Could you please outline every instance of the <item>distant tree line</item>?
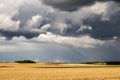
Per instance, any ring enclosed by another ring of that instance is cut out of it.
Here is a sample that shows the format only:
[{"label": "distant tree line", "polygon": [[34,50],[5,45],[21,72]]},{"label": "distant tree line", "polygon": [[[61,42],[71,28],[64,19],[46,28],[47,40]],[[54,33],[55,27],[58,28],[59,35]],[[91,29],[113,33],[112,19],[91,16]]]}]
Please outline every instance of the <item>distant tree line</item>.
[{"label": "distant tree line", "polygon": [[106,62],[107,65],[120,65],[120,62]]},{"label": "distant tree line", "polygon": [[98,64],[111,65],[120,65],[120,61],[104,61],[102,62],[85,62],[85,64]]}]

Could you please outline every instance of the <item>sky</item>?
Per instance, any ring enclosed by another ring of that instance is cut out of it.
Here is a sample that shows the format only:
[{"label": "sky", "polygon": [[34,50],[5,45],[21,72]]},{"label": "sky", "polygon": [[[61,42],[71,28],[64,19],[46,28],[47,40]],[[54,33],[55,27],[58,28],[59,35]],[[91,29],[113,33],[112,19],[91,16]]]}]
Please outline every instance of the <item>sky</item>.
[{"label": "sky", "polygon": [[102,61],[120,61],[120,6],[120,1],[118,0],[0,0],[0,61],[9,61],[24,60],[28,59],[37,61],[52,62],[81,62]]}]

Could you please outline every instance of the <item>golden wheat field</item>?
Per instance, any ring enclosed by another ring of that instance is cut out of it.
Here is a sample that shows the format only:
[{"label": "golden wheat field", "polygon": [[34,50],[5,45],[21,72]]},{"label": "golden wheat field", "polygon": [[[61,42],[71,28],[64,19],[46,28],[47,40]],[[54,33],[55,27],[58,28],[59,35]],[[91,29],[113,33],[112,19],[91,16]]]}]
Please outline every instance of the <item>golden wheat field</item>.
[{"label": "golden wheat field", "polygon": [[44,63],[30,64],[25,64],[9,63],[0,63],[0,80],[120,80],[120,66],[112,66],[108,65],[110,66],[104,65],[96,65],[80,64],[48,64]]}]

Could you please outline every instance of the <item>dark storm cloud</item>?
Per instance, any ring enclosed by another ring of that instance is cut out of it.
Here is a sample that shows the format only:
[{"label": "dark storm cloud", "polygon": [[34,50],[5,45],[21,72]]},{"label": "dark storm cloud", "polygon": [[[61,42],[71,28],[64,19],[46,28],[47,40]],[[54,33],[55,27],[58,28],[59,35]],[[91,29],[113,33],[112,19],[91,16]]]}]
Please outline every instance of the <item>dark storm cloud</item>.
[{"label": "dark storm cloud", "polygon": [[[104,20],[100,19],[102,18],[102,15],[95,15],[95,17],[93,18],[89,17],[91,18],[85,18],[85,20],[83,20],[83,24],[82,25],[78,22],[79,23],[75,23],[70,19],[66,19],[65,18],[64,23],[68,25],[67,29],[64,30],[62,34],[60,31],[59,32],[57,28],[54,28],[57,26],[53,27],[51,27],[47,30],[52,33],[61,35],[65,36],[69,36],[76,37],[82,35],[89,35],[93,38],[104,40],[114,39],[112,38],[114,37],[118,37],[119,39],[120,35],[120,11],[117,11],[119,12],[112,14],[113,15],[109,16],[109,20]],[[92,29],[83,29],[85,30],[78,31],[81,27],[83,25],[87,25],[91,26]],[[114,12],[113,10],[118,8],[113,7],[110,7],[110,10],[109,8],[107,12],[106,10],[107,14],[108,15],[109,15]],[[51,21],[49,22],[54,22],[59,18],[54,18],[56,17],[55,15],[53,16],[49,16]],[[81,15],[78,15],[79,13],[77,14],[78,16],[78,17]],[[74,18],[78,18],[76,17],[74,17]],[[90,15],[89,13],[88,15]],[[52,17],[52,19],[50,18]],[[53,24],[52,26],[54,26]]]},{"label": "dark storm cloud", "polygon": [[105,39],[103,40],[109,39],[113,39],[114,36],[115,38],[115,36],[119,38],[120,36],[120,14],[119,16],[120,11],[118,14],[111,16],[111,20],[107,21],[102,21],[99,17],[95,19],[90,20],[92,19],[86,19],[84,22],[84,24],[88,24],[88,25],[92,26],[93,29],[92,30],[90,33],[91,37],[98,39]]},{"label": "dark storm cloud", "polygon": [[42,0],[45,4],[53,6],[55,8],[57,8],[61,10],[70,11],[74,11],[79,9],[80,7],[87,6],[91,5],[98,1],[98,2],[111,1],[120,2],[119,0]]},{"label": "dark storm cloud", "polygon": [[[75,23],[70,19],[66,19],[65,18],[64,23],[68,25],[68,28],[63,31],[63,33],[60,33],[57,29],[53,27],[47,30],[55,34],[58,34],[66,36],[70,36],[74,37],[82,35],[89,35],[93,38],[104,40],[114,39],[112,38],[116,37],[119,38],[120,36],[120,17],[119,4],[116,3],[108,7],[108,10],[107,8],[105,14],[104,19],[106,15],[110,17],[109,18],[108,20],[102,20],[104,13],[101,15],[96,15],[94,14],[95,17],[93,18],[89,17],[86,17],[85,15],[86,18],[83,20],[83,24],[82,25],[88,25],[92,27],[92,29],[86,29],[79,31],[78,31],[81,27],[81,24],[79,23]],[[79,15],[81,13],[75,14],[79,16],[78,17],[81,16],[84,16],[84,15],[83,14],[85,13],[86,15],[86,12],[84,12],[82,15]],[[53,20],[57,18],[52,18],[53,22],[57,21],[55,20]],[[91,15],[89,11],[88,15],[89,15]],[[101,6],[100,10],[102,8],[102,4]],[[114,14],[114,12],[115,8],[116,10]],[[75,20],[77,17],[74,17]],[[120,1],[114,0],[118,2]],[[116,7],[114,6],[119,5]],[[56,15],[52,16],[55,17],[55,16]],[[64,16],[67,17],[67,16],[68,15]]]},{"label": "dark storm cloud", "polygon": [[6,31],[0,30],[1,37],[2,36],[3,36],[7,38],[9,40],[16,36],[17,37],[23,36],[28,39],[30,39],[38,36],[40,33],[34,32],[20,31],[12,32],[14,31]]}]

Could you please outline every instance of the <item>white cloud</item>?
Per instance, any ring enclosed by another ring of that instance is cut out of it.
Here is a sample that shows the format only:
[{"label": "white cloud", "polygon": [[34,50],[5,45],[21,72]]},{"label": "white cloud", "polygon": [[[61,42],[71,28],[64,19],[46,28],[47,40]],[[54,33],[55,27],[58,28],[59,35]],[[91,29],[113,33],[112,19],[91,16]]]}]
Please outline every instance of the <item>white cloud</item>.
[{"label": "white cloud", "polygon": [[20,21],[14,21],[10,19],[12,18],[6,15],[0,15],[0,29],[5,30],[15,31],[19,29],[19,27]]},{"label": "white cloud", "polygon": [[95,14],[100,15],[102,15],[102,20],[104,21],[108,20],[106,21],[110,20],[110,17],[114,14],[120,11],[119,6],[119,5],[112,1],[108,2],[96,2],[96,4],[90,7],[88,7],[88,10]]},{"label": "white cloud", "polygon": [[[46,6],[42,5],[40,0],[9,0],[11,1],[6,0],[2,1],[4,0],[0,0],[0,29],[6,30],[15,31],[22,27],[23,28],[24,26],[24,29],[29,26],[31,28],[35,28],[39,26],[40,25],[40,21],[42,17],[40,15],[42,14],[43,16],[44,12],[49,8]],[[21,27],[19,26],[22,25]],[[50,9],[49,11],[51,11]]]},{"label": "white cloud", "polygon": [[80,28],[77,32],[85,30],[92,30],[92,27],[88,25],[84,25],[80,27]]},{"label": "white cloud", "polygon": [[4,37],[0,37],[0,41],[5,41],[7,39]]},{"label": "white cloud", "polygon": [[[11,53],[16,52],[34,52],[40,49],[37,48],[38,46],[38,44],[36,43],[30,42],[28,42],[32,40],[27,40],[25,37],[21,36],[19,37],[15,37],[11,40],[6,40],[6,38],[2,37],[0,37],[0,52],[6,52],[10,53],[11,51]],[[40,46],[38,47],[40,48]],[[41,47],[41,49],[42,49],[42,48]],[[7,49],[7,50],[6,51],[6,49]]]},{"label": "white cloud", "polygon": [[96,4],[92,5],[94,6],[88,7],[88,11],[89,10],[94,13],[100,15],[105,13],[107,8],[107,5],[110,3],[106,2],[108,3],[104,2],[103,3],[101,2],[102,3],[96,2]]},{"label": "white cloud", "polygon": [[58,31],[59,30],[58,32],[63,33],[69,26],[65,23],[60,23],[62,22],[58,23],[55,23],[54,27],[55,25],[55,29],[56,27]]},{"label": "white cloud", "polygon": [[33,16],[31,20],[28,20],[27,24],[26,22],[26,26],[28,26],[30,28],[35,28],[39,27],[41,22],[42,16],[38,15],[34,16]]},{"label": "white cloud", "polygon": [[101,45],[105,42],[103,41],[94,39],[88,36],[83,36],[76,38],[78,37],[67,37],[53,34],[48,32],[47,34],[42,34],[38,36],[39,37],[32,39],[34,40],[41,41],[45,42],[43,41],[47,42],[60,44],[74,46],[74,47],[89,48],[93,48],[97,45]]},{"label": "white cloud", "polygon": [[47,24],[43,25],[40,29],[44,31],[48,31],[46,30],[51,27],[51,24]]},{"label": "white cloud", "polygon": [[22,36],[18,37],[14,37],[13,36],[12,41],[21,41],[19,42],[24,41],[28,40],[24,37]]},{"label": "white cloud", "polygon": [[113,39],[116,40],[119,38],[116,36],[114,36]]}]

